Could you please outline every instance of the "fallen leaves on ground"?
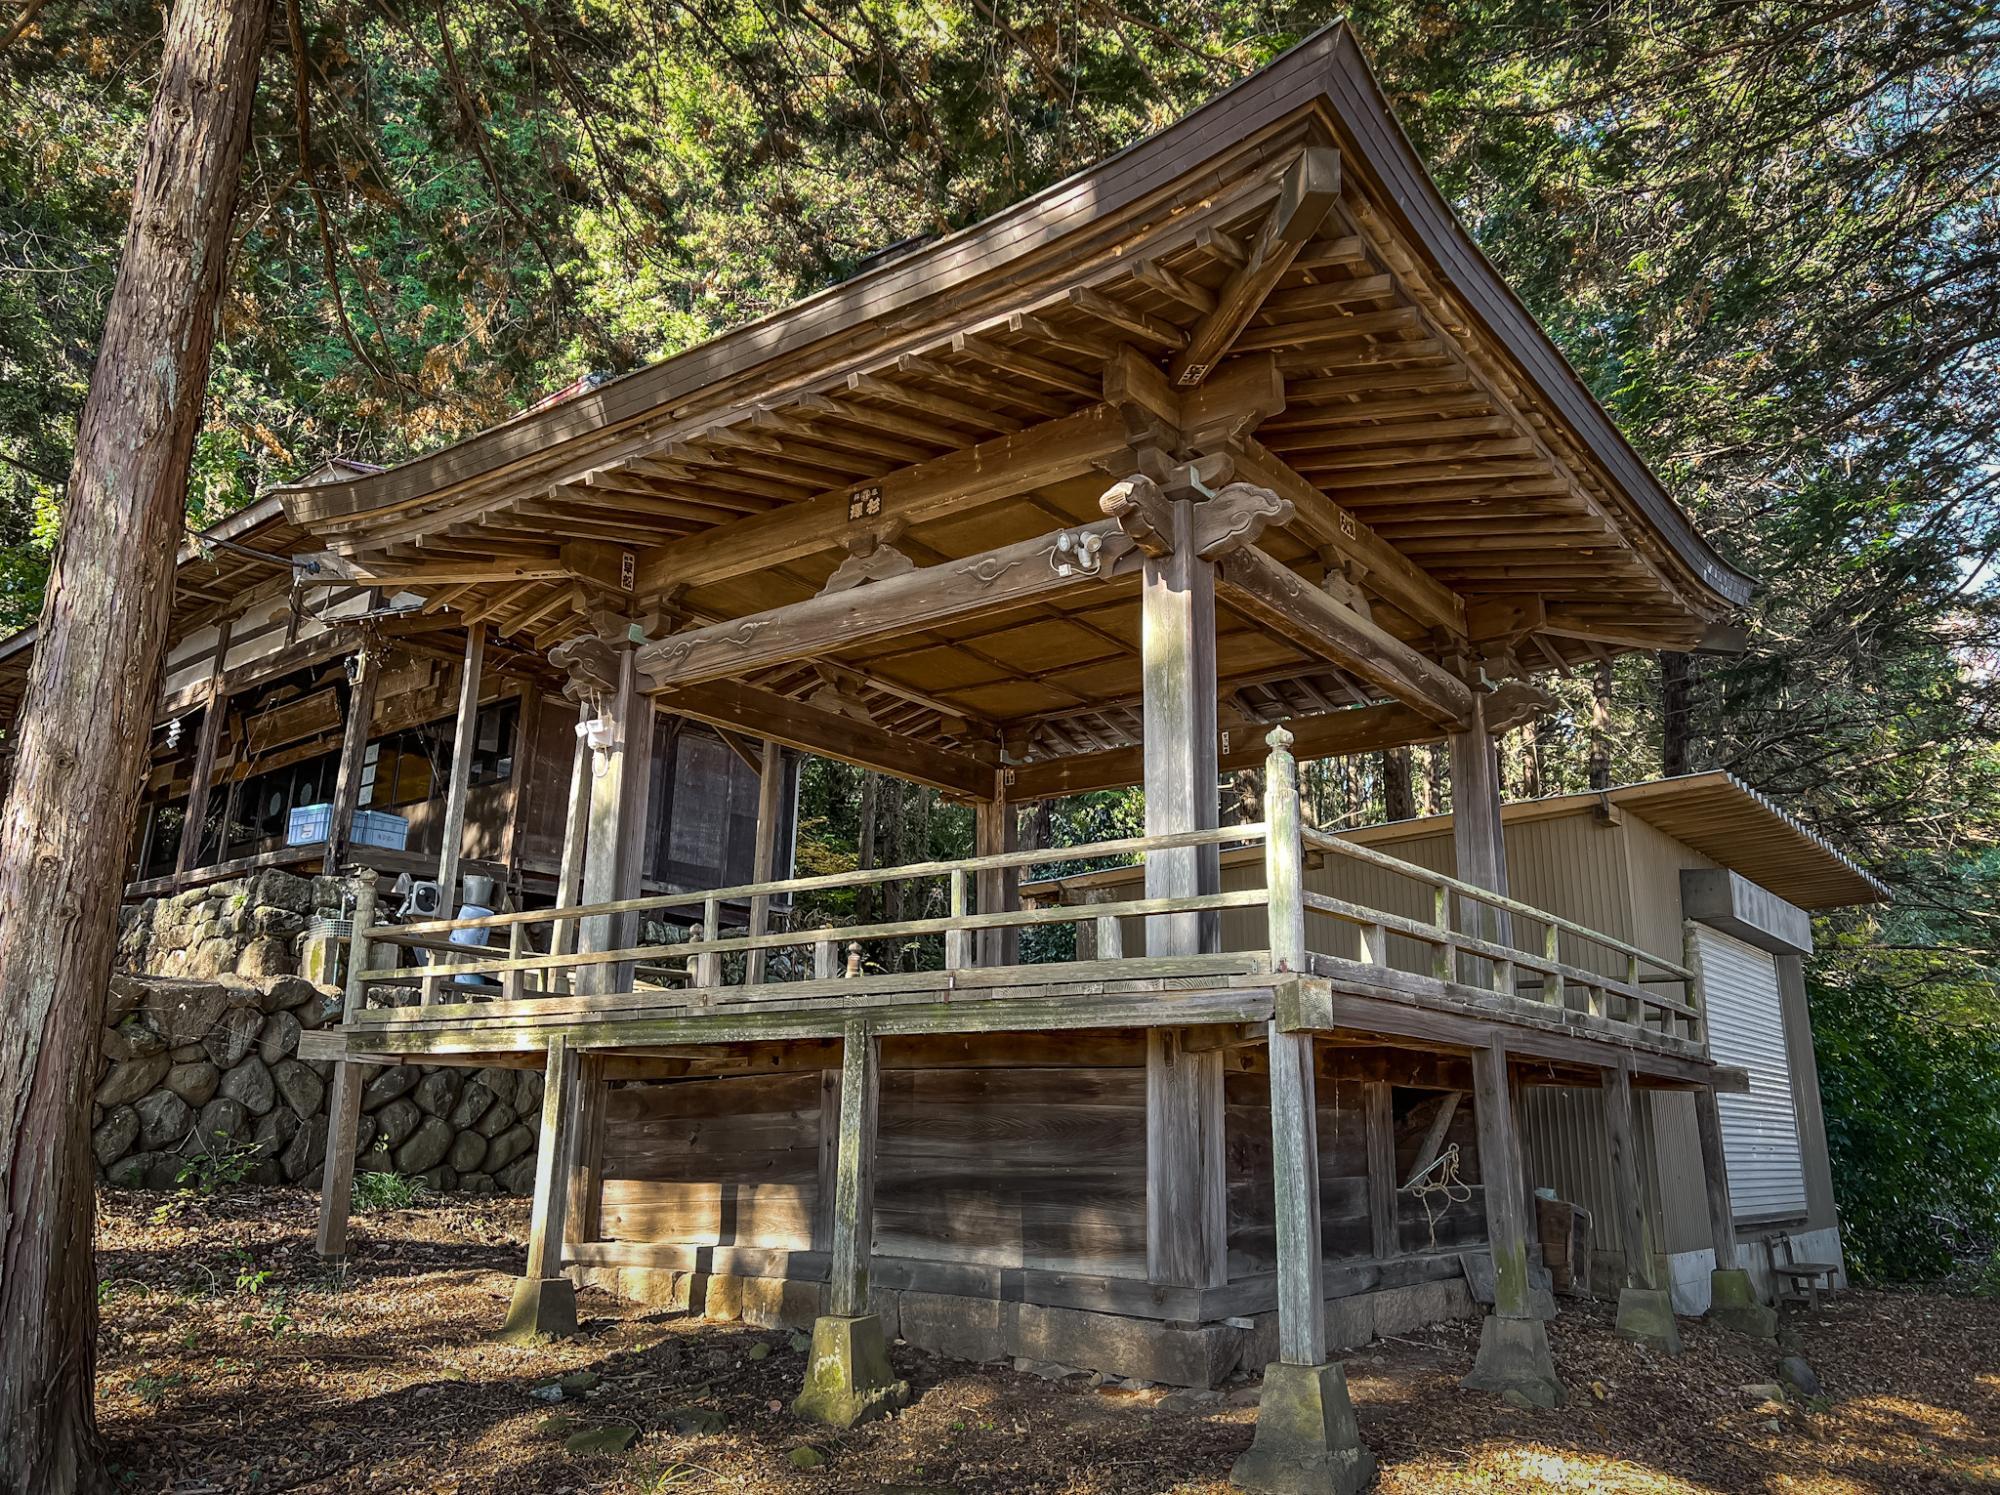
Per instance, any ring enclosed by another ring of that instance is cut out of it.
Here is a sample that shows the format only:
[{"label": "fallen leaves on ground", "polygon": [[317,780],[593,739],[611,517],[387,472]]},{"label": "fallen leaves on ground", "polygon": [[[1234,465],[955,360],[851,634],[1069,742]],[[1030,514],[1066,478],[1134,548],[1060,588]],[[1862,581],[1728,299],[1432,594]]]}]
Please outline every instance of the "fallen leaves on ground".
[{"label": "fallen leaves on ground", "polygon": [[[312,1251],[317,1198],[302,1191],[270,1190],[213,1196],[101,1195],[99,1419],[124,1488],[192,1495],[277,1491],[668,1495],[712,1491],[898,1495],[1223,1495],[1227,1470],[1254,1431],[1254,1383],[1203,1395],[1056,1380],[940,1359],[897,1345],[891,1358],[915,1390],[914,1405],[890,1419],[843,1434],[797,1421],[787,1410],[805,1365],[792,1332],[704,1322],[584,1291],[578,1339],[528,1348],[491,1341],[523,1257],[524,1201],[447,1199],[355,1218],[348,1266],[326,1269]],[[1933,1294],[1848,1292],[1787,1325],[1827,1392],[1810,1404],[1770,1400],[1777,1353],[1684,1319],[1685,1354],[1669,1360],[1614,1337],[1607,1308],[1567,1301],[1549,1337],[1571,1400],[1559,1411],[1520,1410],[1456,1386],[1476,1348],[1476,1324],[1450,1323],[1369,1345],[1346,1359],[1363,1435],[1380,1461],[1384,1495],[1479,1491],[1742,1492],[1800,1495],[2000,1489],[2000,1302]]]}]

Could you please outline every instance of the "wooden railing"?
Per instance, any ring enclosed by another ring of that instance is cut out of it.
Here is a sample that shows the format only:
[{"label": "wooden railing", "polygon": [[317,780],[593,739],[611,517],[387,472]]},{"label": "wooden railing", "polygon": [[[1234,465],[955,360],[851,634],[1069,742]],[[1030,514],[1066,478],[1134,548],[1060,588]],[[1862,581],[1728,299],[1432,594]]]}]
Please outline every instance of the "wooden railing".
[{"label": "wooden railing", "polygon": [[[663,994],[682,992],[701,1003],[789,995],[800,986],[887,973],[864,970],[868,949],[932,938],[941,940],[941,970],[971,974],[1000,964],[993,951],[980,953],[979,940],[1010,930],[1093,923],[1103,918],[1201,915],[1267,903],[1263,889],[1135,899],[1089,907],[976,907],[979,897],[999,905],[1000,875],[1041,864],[1103,861],[1262,841],[1264,826],[1252,824],[772,881],[698,892],[661,894],[602,903],[398,924],[377,923],[373,885],[366,882],[356,909],[350,960],[350,1013],[366,1009],[381,986],[416,987],[423,1005],[493,996],[492,977],[505,998],[657,987]],[[944,915],[759,931],[723,929],[725,905],[897,884],[944,884]],[[1244,964],[1242,953],[1117,961],[1105,974],[1125,981],[1185,976]],[[686,941],[613,942],[614,921],[657,913],[696,916],[700,922]],[[772,980],[770,952],[809,949],[811,966]],[[383,948],[425,952],[424,963],[374,964]],[[749,955],[765,952],[763,979],[749,980]],[[1113,962],[1047,962],[1052,980],[1059,965],[1107,967]],[[477,945],[452,941],[468,931],[481,936]]]},{"label": "wooden railing", "polygon": [[[1121,985],[1257,972],[1331,977],[1390,972],[1435,982],[1440,995],[1487,997],[1497,1010],[1524,1003],[1587,1017],[1607,1037],[1623,1031],[1703,1044],[1700,975],[1689,938],[1680,963],[1524,902],[1303,825],[1289,734],[1277,730],[1266,768],[1265,822],[806,877],[593,904],[402,924],[376,924],[373,885],[367,882],[355,917],[348,1020],[356,1020],[382,986],[416,987],[421,1004],[645,992],[652,1007],[697,1007],[798,997],[838,999],[915,986],[910,978],[929,972],[933,988],[1105,982]],[[1118,862],[1193,852],[1227,843],[1264,849],[1265,887],[1113,901],[1006,907],[1002,879],[1036,865]],[[913,888],[944,913],[813,927],[724,929],[725,907],[768,909],[774,900],[895,885]],[[1263,908],[1260,948],[1158,957],[1123,955],[1121,920],[1158,930],[1164,917],[1193,918]],[[1376,907],[1306,886],[1306,860],[1311,853],[1370,869],[1418,889],[1429,916]],[[1000,936],[1030,928],[1090,924],[1096,933],[1095,959],[1008,959]],[[621,923],[648,914],[676,915],[690,925],[690,938],[649,943],[620,935]],[[1336,949],[1323,935],[1332,926],[1355,930],[1358,954]],[[425,960],[374,965],[376,950],[422,951]],[[810,952],[810,963],[772,959],[784,951]],[[911,968],[909,946],[935,941]]]}]

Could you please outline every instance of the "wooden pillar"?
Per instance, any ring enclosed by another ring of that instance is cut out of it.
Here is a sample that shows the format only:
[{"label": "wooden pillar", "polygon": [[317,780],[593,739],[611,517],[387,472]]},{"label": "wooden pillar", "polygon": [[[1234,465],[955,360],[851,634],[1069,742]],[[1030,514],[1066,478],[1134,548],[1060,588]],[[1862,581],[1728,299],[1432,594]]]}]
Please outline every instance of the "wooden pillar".
[{"label": "wooden pillar", "polygon": [[230,644],[231,626],[226,620],[220,625],[218,643],[213,656],[207,698],[191,776],[189,798],[184,816],[181,842],[176,857],[176,871],[185,873],[198,865],[212,777],[227,710],[228,695],[223,688],[226,658]]},{"label": "wooden pillar", "polygon": [[[784,823],[783,790],[786,778],[786,765],[781,747],[775,741],[765,740],[759,759],[759,790],[752,881],[760,884],[777,878],[778,842]],[[771,899],[767,894],[752,897],[749,910],[749,935],[756,936],[769,932]],[[768,964],[768,951],[759,949],[746,953],[746,984],[757,984],[765,980]]]},{"label": "wooden pillar", "polygon": [[605,1061],[602,1055],[582,1054],[577,1061],[577,1109],[568,1174],[564,1245],[575,1246],[597,1240],[601,1234],[602,1168],[608,1086],[604,1073]]},{"label": "wooden pillar", "polygon": [[[574,908],[581,902],[581,886],[593,787],[593,753],[586,736],[586,726],[593,716],[588,702],[579,707],[566,807],[564,841],[558,873],[555,904],[558,909]],[[578,920],[569,919],[554,921],[551,943],[552,954],[574,953],[578,942]],[[554,986],[567,985],[566,979],[556,975],[549,983]]]},{"label": "wooden pillar", "polygon": [[537,790],[541,779],[540,750],[541,717],[544,701],[540,689],[532,684],[522,689],[517,722],[517,738],[512,755],[512,769],[506,822],[501,847],[501,859],[507,870],[510,886],[517,885],[526,819],[537,803]]},{"label": "wooden pillar", "polygon": [[561,1245],[567,1229],[570,1163],[578,1111],[576,1103],[579,1056],[559,1033],[548,1040],[541,1129],[539,1137],[526,1275],[529,1279],[545,1279],[559,1275]]},{"label": "wooden pillar", "polygon": [[483,624],[473,624],[467,628],[445,813],[441,836],[437,876],[445,918],[455,918],[460,904],[458,885],[463,843],[464,822],[472,759],[476,747],[477,721],[483,671],[485,632]]},{"label": "wooden pillar", "polygon": [[[1014,807],[1007,797],[1006,770],[996,770],[993,797],[975,802],[975,856],[999,855],[1018,849],[1018,826]],[[984,870],[977,875],[976,887],[978,910],[984,912],[1019,909],[1019,869]],[[978,965],[997,966],[1017,963],[1019,951],[1019,928],[981,929],[976,936]]]},{"label": "wooden pillar", "polygon": [[1697,1126],[1703,1165],[1707,1210],[1717,1269],[1728,1270],[1737,1268],[1737,1240],[1717,1094],[1713,1087],[1703,1085],[1694,1092]]},{"label": "wooden pillar", "polygon": [[381,662],[364,649],[356,650],[349,665],[350,687],[332,801],[332,814],[325,860],[327,870],[334,870],[351,838],[354,819],[358,809],[366,749],[371,730],[377,688],[382,671]]},{"label": "wooden pillar", "polygon": [[873,1183],[880,1079],[879,1040],[867,1023],[851,1019],[844,1031],[834,1178],[831,1263],[827,1312],[834,1317],[856,1317],[867,1314],[870,1256],[872,1248]]},{"label": "wooden pillar", "polygon": [[[1193,504],[1182,499],[1173,503],[1173,550],[1144,562],[1141,592],[1145,818],[1145,833],[1155,835],[1216,827],[1219,815],[1217,747],[1214,566],[1197,555],[1192,541]],[[1219,850],[1212,846],[1152,852],[1145,862],[1145,893],[1150,898],[1213,892],[1219,888]],[[1215,948],[1220,920],[1213,914],[1152,915],[1148,924],[1147,953],[1152,957],[1193,954]]]},{"label": "wooden pillar", "polygon": [[[1145,817],[1147,835],[1214,827],[1218,820],[1214,568],[1194,550],[1192,503],[1178,499],[1172,503],[1173,550],[1145,561],[1141,588]],[[1163,1285],[1218,1286],[1227,1281],[1226,1163],[1223,1124],[1222,1053],[1211,1048],[1190,1048],[1183,1032],[1152,1028],[1147,1035],[1148,1169],[1148,1278]],[[1213,847],[1153,852],[1145,860],[1145,893],[1150,898],[1213,892],[1219,887],[1219,860]],[[1193,913],[1153,916],[1147,922],[1148,957],[1197,954],[1215,947],[1218,927],[1213,917]]]},{"label": "wooden pillar", "polygon": [[1268,1032],[1276,1233],[1279,1360],[1288,1365],[1313,1366],[1326,1362],[1326,1350],[1315,1070],[1312,1035],[1282,1033],[1274,1021]]},{"label": "wooden pillar", "polygon": [[1627,1285],[1650,1290],[1657,1285],[1647,1235],[1643,1194],[1640,1184],[1629,1067],[1621,1063],[1602,1070],[1602,1085],[1608,1153],[1619,1232],[1625,1260]]},{"label": "wooden pillar", "polygon": [[[1496,743],[1485,722],[1485,695],[1475,691],[1473,711],[1465,730],[1450,734],[1453,838],[1456,874],[1460,880],[1502,895],[1509,892],[1505,844],[1501,813],[1503,798]],[[1512,936],[1511,917],[1485,906],[1461,898],[1461,927],[1465,933],[1490,941],[1509,944]]]},{"label": "wooden pillar", "polygon": [[1505,1318],[1530,1318],[1530,1287],[1527,1270],[1527,1229],[1520,1189],[1521,1165],[1509,1090],[1507,1056],[1504,1047],[1497,1044],[1472,1051],[1474,1095],[1486,1218],[1495,1274],[1495,1315]]},{"label": "wooden pillar", "polygon": [[1400,1255],[1398,1223],[1398,1185],[1395,1146],[1392,1087],[1387,1082],[1368,1082],[1363,1086],[1372,1255],[1379,1261]]},{"label": "wooden pillar", "polygon": [[[651,702],[645,701],[643,711],[634,709],[644,700],[636,689],[632,650],[622,648],[618,654],[618,683],[612,698],[603,703],[591,749],[591,781],[582,867],[582,904],[612,902],[621,887],[621,848],[627,800],[625,779],[634,721],[641,720],[650,728]],[[579,950],[593,953],[617,948],[617,933],[611,916],[596,915],[581,920]],[[612,974],[605,966],[579,967],[576,987],[583,992],[609,991]]]},{"label": "wooden pillar", "polygon": [[[323,1258],[331,1259],[345,1256],[362,1091],[370,1067],[346,1061],[336,1061],[329,1107],[327,1143],[323,1162],[317,1252]],[[350,1025],[365,1005],[365,989],[359,974],[369,966],[371,950],[366,931],[375,923],[378,898],[378,879],[374,869],[364,869],[357,879],[346,974],[343,1025]]]},{"label": "wooden pillar", "polygon": [[[625,719],[620,790],[622,798],[617,832],[615,881],[611,897],[621,900],[641,897],[650,842],[649,837],[653,755],[658,719],[652,699],[639,688],[635,676]],[[628,947],[639,944],[643,913],[634,910],[614,917],[611,936],[616,947]],[[605,968],[605,990],[629,990],[635,978],[635,964],[625,962]]]}]

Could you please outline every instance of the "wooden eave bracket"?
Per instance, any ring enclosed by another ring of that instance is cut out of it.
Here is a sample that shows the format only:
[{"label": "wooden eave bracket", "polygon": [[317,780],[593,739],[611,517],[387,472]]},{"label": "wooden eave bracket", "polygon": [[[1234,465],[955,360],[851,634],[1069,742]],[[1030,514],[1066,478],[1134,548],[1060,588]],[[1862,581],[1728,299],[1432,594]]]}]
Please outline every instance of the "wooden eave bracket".
[{"label": "wooden eave bracket", "polygon": [[1199,386],[1236,341],[1305,243],[1313,237],[1339,198],[1341,169],[1339,152],[1331,147],[1309,146],[1303,149],[1282,178],[1280,189],[1242,263],[1233,271],[1169,367],[1169,380],[1177,388]]}]

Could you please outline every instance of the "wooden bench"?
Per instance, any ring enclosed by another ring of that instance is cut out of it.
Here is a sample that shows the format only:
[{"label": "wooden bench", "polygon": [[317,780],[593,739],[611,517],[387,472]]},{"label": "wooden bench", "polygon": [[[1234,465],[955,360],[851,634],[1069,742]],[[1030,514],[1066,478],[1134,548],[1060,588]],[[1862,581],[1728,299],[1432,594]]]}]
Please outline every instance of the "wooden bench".
[{"label": "wooden bench", "polygon": [[1771,1257],[1771,1270],[1777,1285],[1776,1297],[1781,1301],[1803,1302],[1813,1309],[1817,1309],[1822,1288],[1829,1292],[1833,1291],[1833,1276],[1841,1269],[1838,1263],[1794,1260],[1790,1237],[1781,1232],[1764,1238]]}]

